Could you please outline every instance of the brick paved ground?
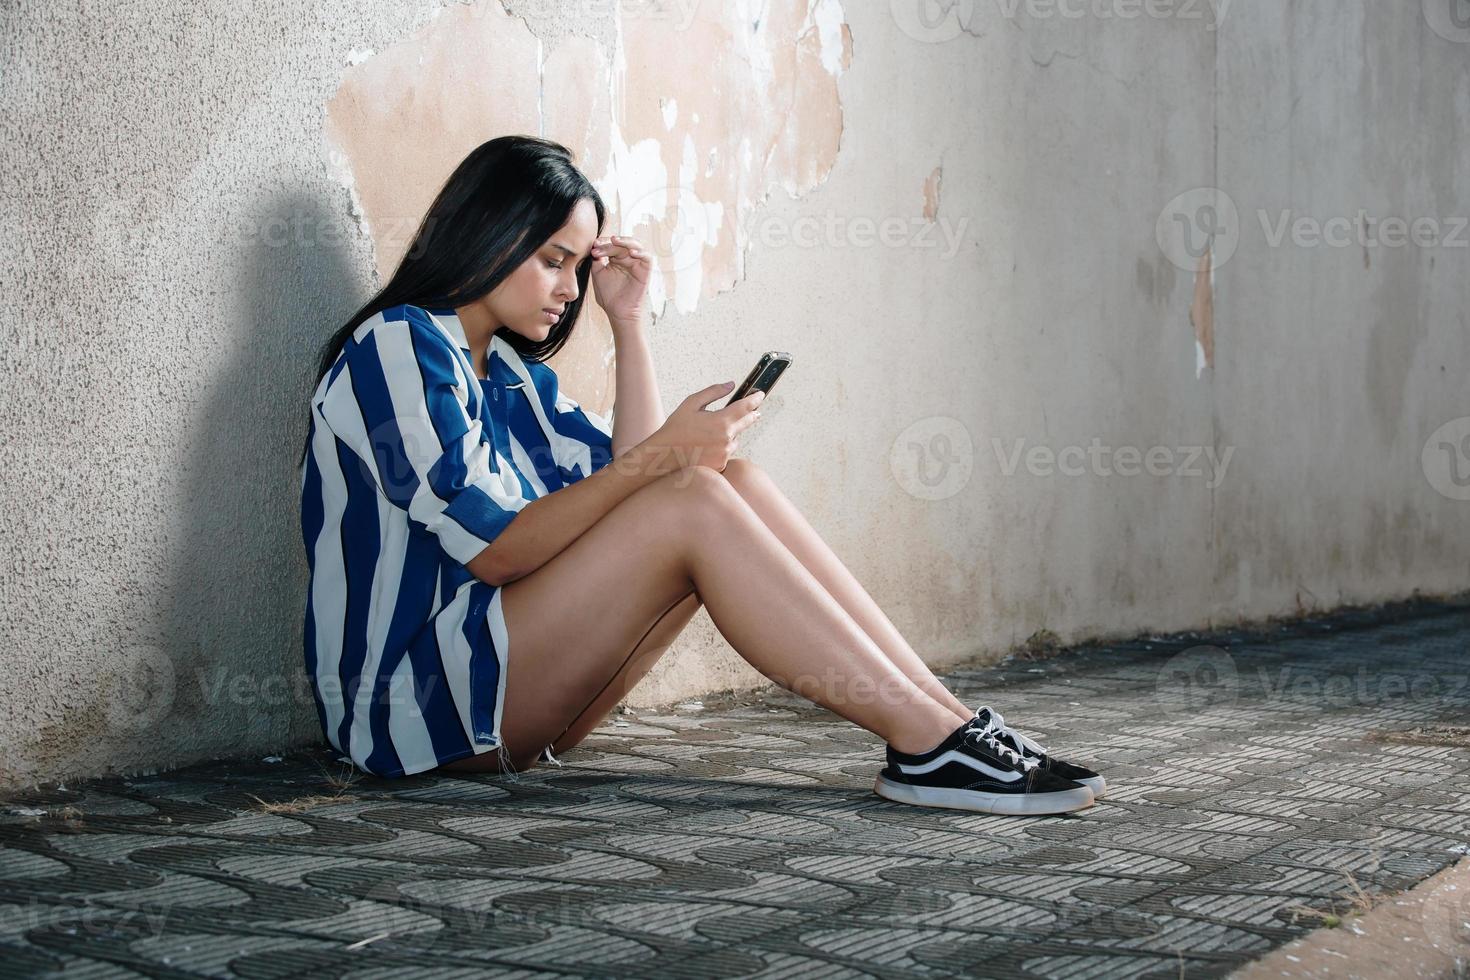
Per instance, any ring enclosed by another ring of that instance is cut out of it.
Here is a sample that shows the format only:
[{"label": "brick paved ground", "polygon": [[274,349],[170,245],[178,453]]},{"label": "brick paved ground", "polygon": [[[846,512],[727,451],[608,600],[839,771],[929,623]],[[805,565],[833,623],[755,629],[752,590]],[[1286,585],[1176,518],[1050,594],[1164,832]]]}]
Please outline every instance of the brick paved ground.
[{"label": "brick paved ground", "polygon": [[996,817],[890,804],[870,792],[883,753],[879,739],[785,693],[619,717],[554,766],[509,777],[360,779],[342,790],[323,777],[344,771],[328,751],[199,766],[146,778],[109,780],[12,796],[0,811],[0,975],[474,976],[478,974],[707,977],[867,975],[885,977],[1217,976],[1361,902],[1413,885],[1470,849],[1470,605],[1421,604],[1247,631],[1154,638],[951,672],[949,682],[970,702],[988,701],[1064,755],[1097,764],[1110,779],[1110,798],[1078,816],[1031,818]]}]

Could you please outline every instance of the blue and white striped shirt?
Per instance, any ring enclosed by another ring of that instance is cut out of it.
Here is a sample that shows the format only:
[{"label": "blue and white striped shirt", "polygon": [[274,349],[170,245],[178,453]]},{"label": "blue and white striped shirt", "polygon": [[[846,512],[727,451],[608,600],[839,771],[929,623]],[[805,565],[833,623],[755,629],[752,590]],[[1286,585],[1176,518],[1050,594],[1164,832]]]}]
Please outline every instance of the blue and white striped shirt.
[{"label": "blue and white striped shirt", "polygon": [[363,770],[383,777],[412,774],[500,746],[508,643],[498,589],[475,578],[465,567],[530,501],[589,475],[611,462],[611,419],[585,409],[559,390],[556,372],[540,362],[524,359],[497,333],[489,343],[486,380],[476,377],[462,325],[453,310],[402,305],[377,313],[359,326],[311,398],[309,449],[301,474],[302,530],[311,573],[303,627],[305,660],[325,738]]}]

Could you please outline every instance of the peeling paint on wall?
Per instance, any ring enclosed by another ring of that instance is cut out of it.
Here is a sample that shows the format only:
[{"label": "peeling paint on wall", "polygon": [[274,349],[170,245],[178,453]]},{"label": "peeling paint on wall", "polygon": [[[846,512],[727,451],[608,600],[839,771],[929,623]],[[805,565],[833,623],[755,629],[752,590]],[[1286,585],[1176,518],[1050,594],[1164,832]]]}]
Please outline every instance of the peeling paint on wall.
[{"label": "peeling paint on wall", "polygon": [[932,222],[936,220],[939,204],[943,169],[942,165],[934,168],[926,179],[923,186],[923,215],[926,221]]},{"label": "peeling paint on wall", "polygon": [[850,63],[850,36],[837,0],[771,3],[700,4],[685,27],[670,19],[618,18],[611,79],[610,152],[600,169],[590,157],[586,169],[616,215],[619,231],[645,240],[659,255],[660,274],[650,288],[655,310],[671,301],[682,312],[694,311],[700,299],[731,288],[744,274],[744,259],[755,207],[774,187],[798,198],[823,182],[834,164],[843,122],[835,81]]},{"label": "peeling paint on wall", "polygon": [[[824,182],[835,162],[843,128],[837,80],[851,62],[851,38],[839,0],[787,0],[700,4],[684,19],[635,16],[614,4],[612,51],[580,35],[562,37],[546,48],[522,20],[506,13],[497,0],[448,7],[418,34],[373,56],[350,52],[340,88],[325,108],[329,166],[348,194],[348,205],[372,240],[380,282],[396,267],[433,195],[460,160],[483,140],[509,133],[538,133],[567,145],[609,206],[608,231],[639,237],[658,257],[649,297],[656,317],[672,305],[683,313],[742,279],[757,206],[777,187],[798,198]],[[556,365],[580,400],[604,409],[611,404],[611,341],[600,311],[588,303],[583,323]],[[564,372],[563,357],[577,365]]]},{"label": "peeling paint on wall", "polygon": [[379,281],[386,280],[406,250],[419,221],[447,176],[471,149],[490,135],[509,132],[538,133],[539,82],[536,40],[521,21],[505,14],[497,2],[447,8],[414,38],[359,61],[353,51],[340,88],[326,106],[325,131],[329,143],[328,160],[335,175],[356,199],[363,215],[362,222],[373,241]]},{"label": "peeling paint on wall", "polygon": [[1196,378],[1200,377],[1207,366],[1213,368],[1213,272],[1211,250],[1207,248],[1201,258],[1196,272],[1194,293],[1190,311],[1190,321],[1195,331],[1197,360],[1196,367]]}]

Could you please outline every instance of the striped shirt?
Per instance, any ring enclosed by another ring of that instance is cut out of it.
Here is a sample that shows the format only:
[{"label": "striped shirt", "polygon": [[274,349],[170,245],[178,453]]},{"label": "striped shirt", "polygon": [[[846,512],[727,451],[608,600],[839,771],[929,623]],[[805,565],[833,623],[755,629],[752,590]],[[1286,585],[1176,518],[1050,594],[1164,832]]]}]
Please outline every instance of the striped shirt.
[{"label": "striped shirt", "polygon": [[581,479],[611,462],[611,422],[560,392],[555,371],[538,361],[523,359],[497,332],[488,347],[487,379],[476,378],[462,325],[453,310],[402,305],[377,313],[359,326],[312,395],[308,453],[301,470],[301,520],[310,573],[304,621],[304,656],[325,738],[359,767],[378,776],[408,775],[502,746],[500,733],[509,641],[498,588],[476,579],[465,566],[532,500]]}]

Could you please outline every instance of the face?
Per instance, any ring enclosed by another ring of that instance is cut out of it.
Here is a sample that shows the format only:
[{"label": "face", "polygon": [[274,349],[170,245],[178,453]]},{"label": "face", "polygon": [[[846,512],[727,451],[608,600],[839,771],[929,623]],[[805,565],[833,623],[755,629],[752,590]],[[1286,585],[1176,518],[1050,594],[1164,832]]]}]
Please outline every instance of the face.
[{"label": "face", "polygon": [[[588,256],[598,233],[596,210],[592,202],[584,198],[577,202],[567,222],[493,290],[479,301],[495,324],[502,325],[532,341],[545,340],[567,307],[579,294],[576,272],[578,264]],[[558,311],[554,318],[547,310]]]}]

